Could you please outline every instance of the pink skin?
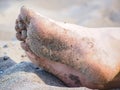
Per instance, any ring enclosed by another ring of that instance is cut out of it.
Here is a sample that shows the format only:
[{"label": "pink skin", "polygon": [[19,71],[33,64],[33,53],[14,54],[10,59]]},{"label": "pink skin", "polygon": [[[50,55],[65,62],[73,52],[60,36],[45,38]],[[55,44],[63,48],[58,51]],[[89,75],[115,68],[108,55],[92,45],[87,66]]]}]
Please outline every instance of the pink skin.
[{"label": "pink skin", "polygon": [[[91,60],[94,57],[93,52],[89,51],[88,58],[87,55],[85,56],[89,59],[85,61],[87,62],[87,64],[93,65],[90,67],[94,69],[93,70],[91,76],[93,75],[93,76],[97,74],[95,73],[99,73],[101,75],[100,82],[103,76],[104,77],[105,77],[106,82],[103,86],[103,83],[96,84],[89,82],[88,78],[86,78],[86,76],[79,72],[80,71],[66,64],[54,61],[55,60],[49,60],[48,58],[36,55],[31,49],[28,44],[30,42],[31,42],[25,34],[31,31],[32,31],[30,27],[33,27],[36,33],[37,32],[39,34],[43,33],[44,37],[48,38],[49,35],[57,35],[57,34],[62,32],[60,27],[56,27],[54,23],[51,23],[47,21],[47,19],[42,16],[40,16],[35,13],[24,7],[22,7],[21,12],[17,20],[16,21],[16,26],[15,28],[17,32],[16,36],[18,39],[18,40],[22,41],[21,45],[24,50],[25,50],[27,55],[33,63],[34,63],[39,66],[44,68],[47,71],[53,74],[63,81],[67,86],[75,87],[79,87],[83,86],[91,88],[96,88],[101,89],[106,88],[120,88],[120,73],[119,75],[120,68],[120,64],[119,59],[115,63],[115,70],[110,69],[113,67],[107,67],[102,63],[98,63],[97,61]],[[119,38],[117,41],[117,39],[115,40],[110,38],[108,41],[113,42],[111,43],[110,43],[112,47],[118,47],[113,49],[113,54],[114,52],[116,56],[117,54],[115,53],[119,53],[119,42],[118,44]],[[68,40],[69,41],[68,44],[74,43],[72,44],[74,45],[77,43],[72,42],[71,38],[72,34],[68,32],[64,32],[69,34],[67,34],[60,35],[65,37],[60,37],[62,42],[64,39],[65,38],[70,37]],[[100,35],[105,34],[102,32],[96,31],[96,29],[91,30],[90,28],[89,32],[92,33],[93,33],[94,30],[94,33],[102,33],[97,35]],[[97,42],[98,46],[100,41],[100,44],[105,42],[105,40],[98,41],[102,38],[92,37],[99,42]],[[79,32],[84,34],[81,35],[85,36],[84,35],[89,38],[89,34],[83,33],[84,31],[85,30]],[[80,44],[84,46],[83,47],[86,45],[88,45],[84,42]],[[45,27],[46,23],[50,23],[46,28],[46,25]],[[77,37],[76,41],[80,41]],[[96,76],[92,79],[95,80]],[[58,30],[56,34],[56,29],[58,29]],[[77,67],[78,64],[75,61]],[[64,28],[64,24],[59,24],[62,25],[63,25]],[[72,26],[75,27],[76,29],[76,26]],[[105,45],[107,45],[106,42]],[[82,50],[87,50],[85,49],[84,49]],[[108,73],[109,75],[109,76],[107,75]],[[52,27],[50,26],[53,25]],[[117,57],[120,58],[119,56]],[[93,71],[95,70],[96,72]],[[83,27],[82,29],[84,29]],[[103,56],[102,58],[104,58]],[[64,59],[63,61],[65,61]],[[88,75],[87,77],[89,77]],[[114,30],[113,31],[114,33]],[[114,45],[113,43],[114,42]],[[109,47],[108,48],[109,50]]]}]

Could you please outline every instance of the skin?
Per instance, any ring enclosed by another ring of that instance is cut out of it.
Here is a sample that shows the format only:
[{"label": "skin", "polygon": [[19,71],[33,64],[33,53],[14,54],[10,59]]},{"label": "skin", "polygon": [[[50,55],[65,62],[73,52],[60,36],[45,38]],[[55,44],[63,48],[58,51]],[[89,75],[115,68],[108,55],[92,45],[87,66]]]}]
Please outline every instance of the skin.
[{"label": "skin", "polygon": [[21,10],[20,14],[17,20],[16,21],[16,26],[15,28],[17,32],[16,37],[22,42],[21,46],[26,52],[26,53],[33,63],[37,64],[38,66],[42,67],[47,71],[53,74],[63,81],[66,85],[73,87],[79,87],[84,86],[90,88],[104,89],[113,88],[120,88],[120,73],[119,75],[120,69],[120,55],[119,57],[120,49],[120,28],[88,28],[66,23],[58,22],[45,17],[25,7],[22,7]]}]

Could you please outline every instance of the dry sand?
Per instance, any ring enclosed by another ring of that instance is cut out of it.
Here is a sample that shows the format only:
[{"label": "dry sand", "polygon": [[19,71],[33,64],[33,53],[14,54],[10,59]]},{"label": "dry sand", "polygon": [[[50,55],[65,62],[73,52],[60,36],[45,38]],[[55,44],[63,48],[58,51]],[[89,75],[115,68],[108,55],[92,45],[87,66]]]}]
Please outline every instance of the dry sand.
[{"label": "dry sand", "polygon": [[[0,90],[89,90],[91,89],[84,88],[63,88],[64,84],[58,79],[54,76],[42,70],[36,66],[29,62],[31,61],[26,57],[25,52],[21,49],[20,44],[20,42],[16,40],[15,36],[15,32],[14,28],[15,24],[15,19],[17,18],[21,6],[25,5],[32,8],[40,13],[53,19],[65,22],[73,23],[84,26],[91,27],[120,27],[120,0],[0,0]],[[62,87],[58,87],[61,86],[62,86]]]}]

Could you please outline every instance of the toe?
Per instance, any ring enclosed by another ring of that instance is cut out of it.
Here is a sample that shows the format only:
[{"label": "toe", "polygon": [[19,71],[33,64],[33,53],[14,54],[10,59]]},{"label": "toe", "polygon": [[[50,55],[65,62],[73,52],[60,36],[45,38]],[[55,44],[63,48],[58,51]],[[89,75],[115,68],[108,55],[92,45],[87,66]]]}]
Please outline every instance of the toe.
[{"label": "toe", "polygon": [[26,41],[27,35],[27,30],[22,30],[21,32],[17,32],[16,35],[17,39],[21,41]]},{"label": "toe", "polygon": [[22,41],[24,40],[20,37],[22,36],[20,32],[17,32],[16,35],[17,39],[21,41]]},{"label": "toe", "polygon": [[21,8],[21,15],[22,21],[23,19],[25,23],[28,24],[30,23],[31,18],[35,16],[35,12],[30,9],[29,9],[24,6],[22,7]]},{"label": "toe", "polygon": [[17,32],[21,32],[21,28],[20,30],[18,23],[19,25],[19,19],[16,19],[16,24],[15,22],[16,26],[15,24],[15,29]]}]

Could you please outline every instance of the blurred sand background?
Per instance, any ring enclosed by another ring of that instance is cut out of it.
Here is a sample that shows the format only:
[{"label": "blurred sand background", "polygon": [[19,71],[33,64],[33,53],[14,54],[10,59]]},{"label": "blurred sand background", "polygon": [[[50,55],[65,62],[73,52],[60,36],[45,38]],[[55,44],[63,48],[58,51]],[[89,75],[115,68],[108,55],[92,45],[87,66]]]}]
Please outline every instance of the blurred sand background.
[{"label": "blurred sand background", "polygon": [[[26,72],[27,71],[36,71],[36,68],[33,68],[34,65],[28,64],[25,62],[23,66],[20,62],[23,61],[29,61],[24,52],[21,48],[20,46],[20,42],[16,40],[15,35],[15,31],[14,27],[15,25],[15,21],[20,11],[20,7],[24,5],[25,6],[29,7],[42,14],[55,20],[71,23],[77,24],[82,26],[91,27],[120,27],[120,0],[0,0],[0,76],[2,73],[4,74],[2,78],[0,78],[0,89],[3,90],[13,90],[13,89],[7,89],[17,85],[19,86],[17,87],[21,87],[20,84],[19,83],[24,86],[23,89],[19,88],[15,89],[14,90],[62,90],[64,89],[60,88],[60,89],[53,88],[49,89],[43,89],[38,88],[41,87],[40,85],[36,86],[36,83],[35,85],[38,89],[33,88],[34,86],[34,84],[32,83],[33,86],[29,83],[29,80],[31,80],[31,82],[35,82],[35,83],[39,81],[40,79],[40,83],[43,78],[34,76],[38,79],[33,80],[35,79],[34,78],[32,79],[28,77],[27,81],[25,83],[27,82],[27,85],[23,85],[27,77],[24,77],[24,73],[20,74],[17,72],[16,74],[12,73],[16,71],[25,71],[25,76],[27,75],[33,77],[31,74]],[[49,74],[41,74],[41,71],[39,71],[39,73],[42,77],[45,76],[44,78],[46,78],[47,76],[47,79],[44,79],[49,83],[53,80],[52,85],[57,82],[58,83],[57,86],[60,86],[60,81],[56,81],[52,76],[49,76]],[[4,76],[4,75],[9,72],[9,73],[12,72],[10,75],[12,76]],[[20,82],[18,83],[15,83],[13,78],[17,78],[16,81]],[[80,89],[83,90],[87,90],[89,89],[83,88]],[[27,89],[25,89],[24,87],[31,86]],[[11,77],[11,79],[6,79],[9,77]],[[18,77],[24,79],[20,79],[18,80]],[[6,61],[6,59],[7,57],[8,61]],[[20,63],[21,64],[16,64],[16,63]],[[30,89],[31,87],[34,89]],[[63,90],[67,90],[66,88]],[[6,82],[1,82],[4,81]],[[68,89],[71,90],[73,89]],[[9,56],[9,60],[8,58]],[[22,70],[21,68],[22,66]]]},{"label": "blurred sand background", "polygon": [[14,28],[15,24],[15,20],[17,17],[19,13],[20,9],[20,7],[24,5],[34,9],[34,10],[39,12],[40,13],[53,19],[65,22],[73,23],[84,26],[91,27],[119,27],[120,25],[120,0],[0,0],[0,40],[15,40],[15,32]]}]

